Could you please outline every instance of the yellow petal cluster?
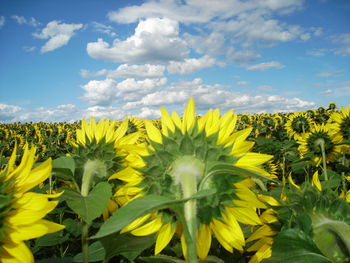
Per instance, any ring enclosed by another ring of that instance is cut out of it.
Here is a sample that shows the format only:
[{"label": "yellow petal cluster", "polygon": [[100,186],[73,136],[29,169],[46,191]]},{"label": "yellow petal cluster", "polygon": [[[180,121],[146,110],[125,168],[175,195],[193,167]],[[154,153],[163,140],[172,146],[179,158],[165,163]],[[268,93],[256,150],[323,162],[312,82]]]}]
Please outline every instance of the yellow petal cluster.
[{"label": "yellow petal cluster", "polygon": [[12,195],[11,208],[5,215],[4,221],[0,225],[5,225],[4,229],[5,239],[0,242],[1,246],[0,251],[0,262],[5,263],[13,263],[34,262],[33,256],[29,248],[25,245],[24,241],[40,237],[47,234],[59,231],[65,226],[43,219],[43,218],[57,206],[58,201],[49,201],[49,198],[55,198],[61,195],[61,193],[52,195],[29,192],[32,188],[38,185],[48,178],[51,172],[51,159],[47,160],[34,168],[36,147],[29,148],[26,144],[24,148],[24,153],[20,163],[16,168],[15,163],[17,149],[16,145],[5,169],[1,171],[0,179],[1,183],[11,182],[11,186],[5,194]]}]

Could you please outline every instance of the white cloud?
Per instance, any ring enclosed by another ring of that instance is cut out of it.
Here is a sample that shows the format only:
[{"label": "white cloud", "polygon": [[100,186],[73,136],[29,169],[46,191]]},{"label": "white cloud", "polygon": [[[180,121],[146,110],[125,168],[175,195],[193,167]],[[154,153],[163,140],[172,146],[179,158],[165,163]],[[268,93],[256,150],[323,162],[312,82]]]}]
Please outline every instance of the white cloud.
[{"label": "white cloud", "polygon": [[124,111],[119,108],[121,107],[115,107],[107,106],[109,107],[101,106],[91,106],[93,107],[89,107],[83,111],[82,117],[85,118],[93,117],[97,119],[99,119],[103,118],[113,120],[113,119],[118,120],[119,120],[123,118],[127,115]]},{"label": "white cloud", "polygon": [[133,65],[123,64],[112,70],[103,69],[96,72],[89,72],[88,70],[82,69],[79,74],[83,77],[87,77],[106,76],[109,78],[151,78],[162,77],[164,74],[165,66],[161,65],[153,65],[149,64],[137,65]]},{"label": "white cloud", "polygon": [[197,78],[192,81],[186,82],[173,83],[167,87],[152,93],[150,93],[138,100],[131,101],[125,104],[122,108],[126,111],[135,110],[145,107],[152,109],[156,109],[160,106],[168,106],[165,108],[174,109],[182,109],[184,105],[191,96],[195,98],[198,113],[202,114],[210,108],[215,108],[219,107],[223,112],[233,108],[238,112],[244,112],[253,113],[261,111],[273,112],[280,111],[296,111],[305,110],[315,105],[315,102],[305,101],[299,98],[288,98],[278,95],[269,95],[267,94],[253,95],[246,93],[230,91],[229,87],[220,85],[207,85],[203,84],[202,80]]},{"label": "white cloud", "polygon": [[297,25],[289,25],[268,17],[263,10],[240,13],[237,18],[226,21],[213,22],[211,26],[214,30],[224,31],[230,34],[235,42],[241,43],[245,47],[249,47],[256,43],[259,43],[265,45],[273,45],[279,42],[285,42],[297,39],[306,40],[310,38],[310,35],[301,27]]},{"label": "white cloud", "polygon": [[17,23],[21,25],[23,24],[30,25],[34,27],[36,27],[40,25],[41,23],[36,20],[36,19],[32,17],[28,19],[27,20],[24,16],[12,15],[11,18],[15,20],[16,20]]},{"label": "white cloud", "polygon": [[68,24],[62,23],[59,21],[54,20],[54,21],[49,22],[44,29],[42,29],[41,33],[34,33],[33,36],[34,36],[41,39],[49,39],[44,45],[41,49],[42,54],[43,53],[47,52],[52,51],[65,45],[66,45],[73,36],[76,30],[82,29],[83,25],[84,24]]},{"label": "white cloud", "polygon": [[161,115],[160,112],[160,110],[155,109],[151,109],[147,107],[143,107],[142,106],[141,111],[137,116],[137,117],[145,119],[159,119]]},{"label": "white cloud", "polygon": [[4,103],[0,103],[0,121],[6,121],[10,120],[16,116],[16,114],[22,110],[22,108],[18,106],[5,104]]},{"label": "white cloud", "polygon": [[340,45],[340,47],[335,50],[334,53],[338,55],[345,56],[350,56],[350,33],[344,33],[346,34],[341,34],[332,36],[332,38],[333,42]]},{"label": "white cloud", "polygon": [[135,30],[135,34],[123,41],[118,39],[114,39],[112,46],[111,46],[101,38],[96,42],[91,42],[87,44],[87,53],[92,57],[96,59],[101,59],[114,62],[139,63],[163,63],[172,60],[176,61],[184,59],[188,53],[186,42],[179,37],[179,27],[178,22],[165,18],[150,18],[145,20],[141,20]]},{"label": "white cloud", "polygon": [[81,113],[79,109],[74,105],[70,104],[60,105],[50,108],[40,107],[33,110],[22,109],[15,114],[9,122],[27,122],[31,121],[36,122],[40,121],[49,122],[55,121],[56,122],[61,122],[68,121],[70,122],[78,120],[81,118]]},{"label": "white cloud", "polygon": [[225,45],[225,38],[223,34],[215,31],[209,34],[197,35],[193,35],[186,32],[183,36],[191,48],[193,48],[197,53],[202,54],[214,55],[227,53],[226,52]]},{"label": "white cloud", "polygon": [[4,16],[0,16],[0,29],[4,26],[5,22],[5,17]]},{"label": "white cloud", "polygon": [[245,1],[235,0],[230,1],[224,0],[219,0],[214,3],[210,0],[190,0],[186,1],[166,0],[154,0],[152,1],[148,1],[138,6],[135,5],[122,8],[108,13],[108,18],[112,21],[120,23],[132,23],[144,18],[153,17],[166,17],[185,23],[206,23],[215,18],[222,19],[226,19],[239,13],[251,10],[260,9],[285,13],[291,12],[301,7],[303,0],[266,0],[262,1],[256,0]]},{"label": "white cloud", "polygon": [[286,67],[279,62],[275,61],[270,61],[272,62],[265,62],[258,64],[247,66],[246,67],[247,70],[263,70],[261,71],[267,70],[273,68],[275,68],[280,69]]},{"label": "white cloud", "polygon": [[333,98],[342,97],[350,96],[350,86],[344,86],[346,87],[342,87],[330,89],[325,90],[319,93],[321,95],[326,95]]},{"label": "white cloud", "polygon": [[183,61],[170,61],[168,66],[167,67],[167,71],[171,74],[192,74],[202,69],[206,68],[211,67],[216,64],[216,63],[215,59],[209,56],[206,55],[202,57],[197,59],[195,58],[190,58],[186,59]]},{"label": "white cloud", "polygon": [[113,33],[113,27],[109,25],[105,25],[101,23],[96,22],[92,22],[92,25],[95,31],[105,34],[109,35],[110,37],[114,37],[117,35],[114,31]]},{"label": "white cloud", "polygon": [[108,78],[104,80],[92,80],[90,81],[86,84],[80,87],[85,90],[85,94],[82,96],[82,100],[83,99],[94,105],[109,105],[115,98],[117,91],[117,82],[112,79]]},{"label": "white cloud", "polygon": [[111,105],[112,103],[129,101],[138,100],[147,94],[159,89],[166,84],[167,80],[166,78],[154,78],[150,79],[148,78],[141,80],[137,80],[133,78],[129,78],[119,82],[109,78],[103,80],[93,80],[89,81],[86,85],[80,87],[86,92],[82,97],[82,99],[87,101],[91,104],[95,105],[104,106]]},{"label": "white cloud", "polygon": [[229,47],[227,50],[227,61],[240,64],[245,63],[252,62],[261,57],[262,56],[258,53],[252,50],[246,49],[248,50],[236,50],[232,47]]}]

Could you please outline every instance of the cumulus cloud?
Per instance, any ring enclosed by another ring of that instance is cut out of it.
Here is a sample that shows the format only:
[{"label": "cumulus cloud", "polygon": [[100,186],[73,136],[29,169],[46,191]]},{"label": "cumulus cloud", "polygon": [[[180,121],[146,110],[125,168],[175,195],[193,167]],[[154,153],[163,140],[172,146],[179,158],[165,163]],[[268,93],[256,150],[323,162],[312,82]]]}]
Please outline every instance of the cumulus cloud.
[{"label": "cumulus cloud", "polygon": [[88,70],[82,69],[79,74],[83,77],[87,77],[106,76],[109,78],[152,78],[161,77],[164,75],[165,67],[166,66],[160,65],[145,64],[141,65],[133,65],[123,64],[112,70],[103,69],[96,72],[89,72]]},{"label": "cumulus cloud", "polygon": [[273,68],[275,68],[280,69],[286,67],[279,62],[275,61],[270,61],[272,62],[265,62],[253,65],[247,66],[246,67],[247,70],[263,70],[261,71],[267,70]]},{"label": "cumulus cloud", "polygon": [[75,31],[81,29],[83,26],[83,24],[68,24],[62,23],[59,21],[54,20],[54,21],[49,22],[43,30],[39,33],[35,33],[32,35],[40,39],[49,39],[44,45],[41,49],[42,54],[43,53],[47,52],[52,51],[65,45],[68,44],[69,40],[72,38],[75,33]]},{"label": "cumulus cloud", "polygon": [[109,119],[114,120],[112,119],[118,120],[122,119],[127,115],[124,111],[119,108],[121,107],[103,106],[94,106],[86,108],[83,112],[82,117],[85,118],[93,117],[97,119],[106,118],[104,119]]},{"label": "cumulus cloud", "polygon": [[115,102],[123,102],[127,101],[138,100],[146,94],[151,93],[159,89],[166,84],[167,80],[166,78],[148,78],[141,80],[137,80],[133,78],[128,78],[120,82],[108,78],[104,80],[93,80],[89,81],[86,85],[80,86],[85,92],[82,98],[90,103],[90,104],[102,106],[107,106]]},{"label": "cumulus cloud", "polygon": [[0,121],[7,121],[13,119],[16,115],[16,114],[22,110],[22,108],[18,106],[5,104],[4,103],[0,103]]},{"label": "cumulus cloud", "polygon": [[167,87],[152,93],[150,93],[138,100],[130,101],[123,106],[124,111],[139,109],[145,107],[152,109],[156,109],[160,106],[168,105],[167,108],[174,109],[182,108],[183,106],[190,97],[194,97],[196,102],[198,113],[202,114],[210,108],[215,108],[219,107],[223,112],[233,108],[238,112],[243,112],[254,113],[262,111],[272,112],[283,111],[287,112],[292,111],[298,111],[305,110],[315,105],[315,103],[310,101],[305,101],[299,98],[289,98],[278,95],[262,94],[258,95],[231,91],[228,86],[218,85],[205,85],[201,79],[197,78],[192,81],[173,83]]},{"label": "cumulus cloud", "polygon": [[80,87],[85,91],[85,93],[82,97],[82,100],[83,99],[94,105],[107,105],[111,103],[115,98],[117,90],[116,88],[117,82],[112,79],[108,78],[104,80],[92,80],[90,81],[86,84]]},{"label": "cumulus cloud", "polygon": [[5,22],[5,17],[4,16],[0,16],[0,29],[4,26]]},{"label": "cumulus cloud", "polygon": [[32,110],[25,109],[20,107],[16,106],[7,105],[7,111],[11,113],[6,113],[4,118],[2,115],[3,112],[1,104],[0,107],[0,120],[3,120],[7,122],[37,122],[41,121],[48,122],[64,122],[68,121],[70,122],[78,120],[81,118],[81,113],[79,109],[75,105],[69,104],[59,105],[55,107],[46,108],[44,107],[39,107]]},{"label": "cumulus cloud", "polygon": [[132,36],[123,41],[118,39],[114,40],[111,46],[100,37],[97,42],[91,42],[87,44],[87,53],[92,57],[96,59],[101,59],[114,62],[137,63],[163,63],[172,60],[176,61],[184,59],[188,53],[187,43],[179,37],[179,27],[178,22],[167,18],[149,18],[139,22]]},{"label": "cumulus cloud", "polygon": [[32,17],[28,19],[27,20],[24,16],[12,15],[11,18],[15,20],[18,24],[22,25],[23,24],[29,25],[35,27],[39,26],[40,25],[42,24],[36,20],[36,19]]},{"label": "cumulus cloud", "polygon": [[207,55],[200,58],[190,58],[186,59],[183,61],[170,61],[168,66],[167,67],[167,71],[171,74],[192,74],[202,69],[206,68],[211,67],[216,64],[216,60],[215,59]]}]

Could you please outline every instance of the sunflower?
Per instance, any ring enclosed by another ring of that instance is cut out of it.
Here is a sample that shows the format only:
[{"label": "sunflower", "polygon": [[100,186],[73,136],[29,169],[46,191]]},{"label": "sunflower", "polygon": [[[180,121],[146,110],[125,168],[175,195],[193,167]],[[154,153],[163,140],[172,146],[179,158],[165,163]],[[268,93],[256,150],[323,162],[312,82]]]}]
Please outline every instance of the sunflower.
[{"label": "sunflower", "polygon": [[315,125],[314,121],[306,114],[304,113],[294,113],[289,116],[287,121],[285,125],[285,128],[289,136],[290,137],[295,139],[296,140],[301,139],[304,135],[310,131],[313,125]]},{"label": "sunflower", "polygon": [[[153,194],[166,196],[174,200],[188,198],[198,191],[208,189],[216,189],[216,195],[186,202],[184,206],[185,218],[195,219],[195,234],[197,252],[200,259],[206,258],[211,245],[213,235],[227,251],[233,252],[234,248],[242,252],[245,241],[240,224],[259,225],[261,222],[255,210],[266,206],[252,190],[255,183],[244,174],[255,173],[268,177],[269,173],[262,169],[261,165],[271,159],[270,155],[249,152],[255,143],[246,140],[252,129],[248,128],[234,133],[237,118],[232,109],[220,117],[219,109],[209,111],[202,117],[196,118],[194,101],[191,97],[188,103],[182,119],[174,112],[170,115],[164,108],[160,108],[162,116],[161,120],[162,131],[155,127],[151,121],[144,121],[150,144],[139,154],[144,166],[138,168],[132,167],[127,177],[123,172],[114,174],[114,178],[125,181],[125,185],[117,191],[118,200],[123,199],[125,203],[144,195]],[[121,232],[129,232],[137,236],[144,236],[156,233],[155,255],[159,253],[165,248],[176,233],[180,236],[183,252],[186,258],[187,244],[183,223],[171,209],[164,209],[146,215],[137,219],[125,227]],[[239,169],[242,173],[231,174],[226,171],[217,176],[213,175],[219,165],[226,165],[230,167]]]},{"label": "sunflower", "polygon": [[127,135],[128,127],[128,120],[124,120],[117,128],[117,122],[113,120],[113,121],[101,119],[97,124],[93,117],[90,118],[90,123],[87,123],[85,119],[82,120],[81,129],[76,129],[76,141],[71,142],[74,147],[73,155],[84,164],[88,159],[93,160],[97,159],[103,161],[106,166],[107,171],[112,173],[117,171],[122,168],[125,163],[132,161],[124,157],[127,156],[130,149],[139,139],[139,132],[134,132]]},{"label": "sunflower", "polygon": [[[77,161],[79,167],[85,167],[86,162],[93,162],[100,163],[106,173],[105,178],[113,179],[115,173],[120,172],[117,174],[126,180],[134,180],[134,177],[127,175],[132,170],[132,166],[138,166],[138,155],[133,154],[134,151],[138,149],[137,142],[139,139],[139,132],[134,132],[127,134],[129,121],[128,119],[121,122],[119,126],[118,126],[116,121],[112,121],[102,119],[97,123],[91,116],[89,124],[83,118],[81,128],[76,130],[76,141],[72,143],[74,147],[73,152],[73,156]],[[103,214],[104,219],[105,219],[118,208],[117,202],[114,198],[109,201],[107,210]],[[136,181],[133,183],[137,183],[140,181]],[[119,203],[123,203],[123,201],[119,201]]]},{"label": "sunflower", "polygon": [[6,167],[0,173],[0,261],[3,263],[11,263],[34,262],[34,258],[30,250],[25,243],[26,240],[40,237],[44,235],[62,230],[65,226],[43,219],[45,216],[57,206],[58,201],[50,201],[47,199],[57,197],[61,194],[48,195],[29,191],[41,183],[48,178],[51,172],[51,159],[47,160],[34,168],[36,147],[29,149],[27,143],[24,148],[24,153],[19,166],[15,167],[15,162],[17,150],[16,145]]},{"label": "sunflower", "polygon": [[144,141],[146,134],[145,126],[143,120],[136,117],[135,117],[130,116],[126,118],[128,122],[128,128],[126,134],[134,133],[135,132],[139,132],[140,136],[139,138],[139,142],[140,142]]},{"label": "sunflower", "polygon": [[246,241],[247,243],[255,241],[255,243],[250,246],[246,251],[251,252],[257,251],[255,253],[249,261],[249,263],[256,263],[260,262],[265,259],[271,257],[272,252],[271,248],[273,243],[273,239],[277,232],[273,230],[273,228],[269,225],[278,221],[276,213],[273,209],[267,209],[259,217],[263,225],[256,229],[252,234]]},{"label": "sunflower", "polygon": [[[345,140],[350,140],[350,106],[348,106],[346,110],[343,106],[339,112],[333,112],[331,116],[329,121],[332,125],[332,128],[338,132],[343,138]],[[350,148],[349,144],[343,147],[345,151],[344,152],[350,153]]]},{"label": "sunflower", "polygon": [[312,153],[313,155],[315,164],[318,166],[322,160],[322,153],[321,144],[325,145],[324,146],[326,161],[330,162],[334,161],[336,156],[341,152],[341,146],[339,145],[343,140],[342,136],[336,133],[336,131],[332,130],[329,125],[320,124],[322,125],[315,125],[305,136],[298,139],[297,141],[299,145],[298,149],[302,158],[308,153]]}]

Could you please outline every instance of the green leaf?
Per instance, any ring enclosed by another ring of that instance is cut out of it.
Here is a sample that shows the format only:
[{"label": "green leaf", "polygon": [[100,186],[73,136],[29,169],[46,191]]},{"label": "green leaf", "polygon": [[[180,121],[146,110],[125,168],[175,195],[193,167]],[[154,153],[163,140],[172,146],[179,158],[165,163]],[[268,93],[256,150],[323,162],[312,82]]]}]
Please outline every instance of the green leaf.
[{"label": "green leaf", "polygon": [[72,219],[73,218],[67,218],[62,222],[65,226],[65,230],[69,233],[73,235],[75,237],[79,237],[77,236],[81,235],[82,227],[82,225],[80,221]]},{"label": "green leaf", "polygon": [[272,255],[270,258],[263,261],[265,263],[302,263],[306,262],[311,263],[330,263],[331,261],[321,254],[321,253],[314,243],[311,238],[302,231],[298,229],[287,229],[287,230],[280,232],[274,239],[272,247]]},{"label": "green leaf", "polygon": [[59,231],[59,232],[48,234],[44,236],[37,239],[36,239],[35,243],[35,247],[46,247],[53,246],[64,243],[66,241],[69,239],[68,234],[64,236],[62,236],[62,231]]},{"label": "green leaf", "polygon": [[183,202],[182,200],[173,200],[163,196],[155,195],[148,195],[146,196],[140,197],[132,201],[118,210],[103,224],[97,234],[90,238],[99,238],[110,235],[119,231],[137,218],[152,212],[160,209],[167,208],[171,205],[176,203]]},{"label": "green leaf", "polygon": [[65,189],[63,197],[66,202],[71,209],[80,216],[83,220],[89,224],[96,218],[100,216],[106,207],[107,207],[108,201],[112,195],[111,186],[106,182],[101,182],[95,186],[89,194],[85,197],[79,193],[70,189]]},{"label": "green leaf", "polygon": [[277,182],[277,181],[271,178],[264,176],[257,172],[247,169],[242,168],[228,164],[219,164],[212,167],[209,172],[212,175],[229,174],[234,175],[238,175],[242,176],[253,177],[271,181]]},{"label": "green leaf", "polygon": [[[96,241],[89,246],[88,253],[89,262],[99,262],[104,260],[106,252],[101,242],[100,241]],[[83,256],[81,252],[74,257],[74,262],[83,262]]]},{"label": "green leaf", "polygon": [[147,236],[143,237],[139,237],[133,236],[127,233],[123,234],[117,235],[110,235],[100,239],[100,241],[104,248],[106,252],[105,256],[105,260],[108,260],[118,255],[122,255],[132,261],[138,256],[146,249],[150,247],[154,244],[154,235]]},{"label": "green leaf", "polygon": [[75,162],[73,158],[69,156],[65,156],[53,160],[52,163],[52,171],[60,175],[73,176],[74,176],[75,170]]},{"label": "green leaf", "polygon": [[350,226],[346,222],[334,220],[329,219],[323,216],[321,216],[314,219],[314,234],[313,238],[317,246],[321,251],[325,255],[333,261],[338,262],[350,262]]},{"label": "green leaf", "polygon": [[158,210],[171,207],[175,204],[184,202],[188,200],[203,198],[215,194],[215,190],[211,189],[207,189],[198,192],[189,198],[180,200],[173,200],[163,196],[155,195],[149,195],[137,198],[126,205],[122,207],[113,214],[101,227],[97,234],[90,238],[99,238],[110,235],[119,231],[133,221],[138,218],[142,216],[152,212]]}]

